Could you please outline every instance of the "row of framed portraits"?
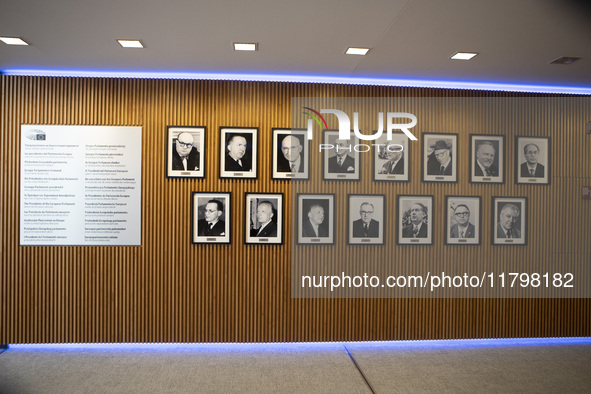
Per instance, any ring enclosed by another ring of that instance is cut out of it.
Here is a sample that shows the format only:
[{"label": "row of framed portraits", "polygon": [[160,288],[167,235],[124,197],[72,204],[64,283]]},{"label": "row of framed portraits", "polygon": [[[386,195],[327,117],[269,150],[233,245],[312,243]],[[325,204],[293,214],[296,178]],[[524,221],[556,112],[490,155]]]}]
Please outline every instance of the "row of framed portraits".
[{"label": "row of framed portraits", "polygon": [[[338,131],[323,132],[322,151],[323,180],[360,180],[360,154],[373,150],[373,181],[397,181],[406,182],[410,180],[409,140],[403,133],[393,134],[393,140],[387,141],[385,135],[370,144],[361,144],[352,132],[349,140],[340,140]],[[258,128],[220,127],[219,136],[219,178],[252,179],[258,178]],[[166,173],[169,178],[189,177],[194,178],[204,178],[206,161],[206,127],[187,127],[167,126],[167,163]],[[306,130],[273,128],[271,156],[262,161],[271,160],[272,179],[286,179],[307,180],[310,176],[310,145]],[[422,133],[422,181],[427,182],[458,182],[458,163],[466,160],[458,157],[458,134]],[[470,134],[470,183],[505,183],[505,137],[501,135]],[[517,136],[515,142],[515,182],[523,184],[550,184],[550,137],[535,137]]]},{"label": "row of framed portraits", "polygon": [[[227,244],[231,242],[231,192],[192,192],[192,243],[197,244]],[[299,193],[297,197],[297,206],[295,216],[297,244],[320,245],[335,245],[335,229],[336,199],[335,194]],[[348,194],[347,199],[347,245],[382,245],[389,241],[385,230],[388,217],[386,213],[385,194]],[[283,244],[284,196],[280,193],[245,193],[244,240],[246,244]],[[398,195],[397,200],[396,231],[396,242],[400,245],[433,245],[434,215],[433,195]],[[446,245],[477,245],[481,244],[482,222],[481,196],[446,196],[443,231]],[[527,197],[492,197],[491,239],[492,245],[525,245],[527,238]]]}]

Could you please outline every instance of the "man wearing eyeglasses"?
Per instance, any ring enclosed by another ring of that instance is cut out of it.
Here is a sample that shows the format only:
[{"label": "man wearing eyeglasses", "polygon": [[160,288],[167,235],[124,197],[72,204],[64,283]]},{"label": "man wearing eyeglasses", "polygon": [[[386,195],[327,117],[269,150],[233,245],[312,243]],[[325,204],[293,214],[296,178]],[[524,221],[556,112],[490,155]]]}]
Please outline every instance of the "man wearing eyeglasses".
[{"label": "man wearing eyeglasses", "polygon": [[450,238],[475,238],[475,227],[470,221],[470,211],[467,205],[463,204],[458,204],[455,208],[454,216],[457,223],[451,227]]},{"label": "man wearing eyeglasses", "polygon": [[427,167],[427,175],[452,175],[451,146],[447,144],[444,140],[439,140],[430,148],[434,151],[428,156]]},{"label": "man wearing eyeglasses", "polygon": [[200,154],[197,149],[193,146],[194,138],[192,134],[186,132],[182,132],[177,137],[172,150],[172,170],[183,171],[198,171],[200,163]]},{"label": "man wearing eyeglasses", "polygon": [[353,222],[353,237],[358,238],[375,238],[379,237],[379,221],[372,219],[372,215],[374,212],[374,205],[368,202],[363,202],[360,207],[360,219]]},{"label": "man wearing eyeglasses", "polygon": [[223,204],[218,200],[209,200],[205,206],[204,213],[204,219],[198,220],[198,236],[225,236],[225,221],[219,219],[223,213]]}]

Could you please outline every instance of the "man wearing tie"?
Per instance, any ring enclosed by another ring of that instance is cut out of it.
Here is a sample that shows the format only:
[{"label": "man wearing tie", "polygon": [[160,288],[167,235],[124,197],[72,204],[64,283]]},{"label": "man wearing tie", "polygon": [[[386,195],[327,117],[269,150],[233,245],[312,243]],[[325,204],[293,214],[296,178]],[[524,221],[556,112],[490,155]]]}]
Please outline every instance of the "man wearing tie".
[{"label": "man wearing tie", "polygon": [[353,237],[358,238],[379,238],[379,222],[371,218],[371,216],[374,212],[374,205],[368,202],[363,202],[360,207],[360,216],[361,218],[353,222]]},{"label": "man wearing tie", "polygon": [[272,221],[274,215],[273,210],[274,209],[272,203],[268,201],[262,201],[258,203],[256,215],[257,220],[260,225],[259,229],[253,228],[251,230],[251,236],[256,237],[277,237],[277,224]]},{"label": "man wearing tie", "polygon": [[451,147],[443,140],[439,140],[430,148],[434,151],[428,156],[427,165],[427,175],[452,175]]},{"label": "man wearing tie", "polygon": [[193,135],[187,132],[183,132],[178,135],[176,140],[173,145],[172,154],[172,170],[189,171],[195,171],[199,170],[200,160],[200,154],[193,145],[194,141]]},{"label": "man wearing tie", "polygon": [[352,150],[348,140],[337,139],[335,142],[335,151],[336,155],[328,159],[328,173],[355,173],[355,159],[346,153]]},{"label": "man wearing tie", "polygon": [[524,146],[524,154],[526,161],[521,166],[521,177],[531,177],[542,178],[545,176],[544,167],[543,165],[538,163],[539,151],[540,151],[538,145],[531,143]]},{"label": "man wearing tie", "polygon": [[478,144],[476,152],[476,162],[474,174],[475,176],[479,176],[496,177],[499,175],[498,168],[493,164],[495,159],[496,153],[495,149],[493,145],[490,141],[483,141]]},{"label": "man wearing tie", "polygon": [[281,150],[283,158],[279,156],[277,164],[277,172],[283,172],[300,173],[304,171],[301,153],[303,149],[299,137],[288,135],[281,141]]},{"label": "man wearing tie", "polygon": [[388,160],[382,167],[379,172],[379,174],[404,174],[404,164],[402,147],[398,144],[392,143],[394,142],[389,142],[385,148],[386,156]]},{"label": "man wearing tie", "polygon": [[247,154],[247,140],[242,134],[232,134],[227,144],[227,151],[225,157],[225,171],[251,171],[252,165],[252,161],[250,155]]},{"label": "man wearing tie", "polygon": [[402,237],[405,238],[427,238],[428,232],[428,225],[423,221],[427,215],[427,207],[420,203],[415,203],[411,206],[410,213],[410,224],[404,227]]},{"label": "man wearing tie", "polygon": [[497,238],[521,238],[521,233],[519,229],[515,226],[518,219],[520,215],[520,210],[516,205],[512,204],[505,204],[501,210],[499,218],[499,222],[497,226]]},{"label": "man wearing tie", "polygon": [[455,208],[454,212],[456,223],[451,227],[450,236],[452,238],[475,238],[475,226],[469,222],[470,216],[470,211],[467,205],[463,204],[458,204]]},{"label": "man wearing tie", "polygon": [[223,213],[223,204],[218,200],[209,200],[205,206],[204,213],[205,218],[198,221],[198,236],[225,236],[225,222],[219,219]]},{"label": "man wearing tie", "polygon": [[310,238],[328,237],[328,229],[323,225],[324,219],[324,209],[321,205],[317,203],[313,203],[310,207],[307,218],[303,218],[302,229],[302,237],[312,237]]}]

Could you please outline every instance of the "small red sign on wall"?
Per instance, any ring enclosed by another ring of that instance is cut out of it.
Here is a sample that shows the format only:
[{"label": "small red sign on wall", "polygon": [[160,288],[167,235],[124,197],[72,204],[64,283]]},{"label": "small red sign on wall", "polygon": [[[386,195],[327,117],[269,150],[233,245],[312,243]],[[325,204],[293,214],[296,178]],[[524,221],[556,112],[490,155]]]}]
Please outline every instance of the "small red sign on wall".
[{"label": "small red sign on wall", "polygon": [[591,200],[591,186],[583,186],[582,189],[582,199],[586,199]]}]

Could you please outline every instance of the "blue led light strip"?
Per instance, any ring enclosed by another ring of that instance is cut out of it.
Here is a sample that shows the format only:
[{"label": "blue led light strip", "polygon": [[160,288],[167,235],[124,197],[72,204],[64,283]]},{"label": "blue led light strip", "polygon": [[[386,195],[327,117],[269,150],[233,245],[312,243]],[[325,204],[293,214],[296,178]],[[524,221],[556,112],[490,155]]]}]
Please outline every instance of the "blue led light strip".
[{"label": "blue led light strip", "polygon": [[514,92],[535,93],[572,94],[579,95],[591,95],[591,87],[579,86],[552,86],[487,82],[475,82],[401,79],[349,77],[333,76],[292,75],[255,74],[205,73],[159,72],[102,71],[53,70],[9,69],[0,72],[5,75],[22,76],[48,76],[81,77],[130,78],[159,79],[221,80],[244,81],[275,82],[318,83],[405,87],[457,89]]},{"label": "blue led light strip", "polygon": [[315,342],[293,343],[187,343],[95,343],[69,344],[22,344],[10,345],[9,350],[50,352],[55,351],[83,352],[91,351],[102,352],[106,351],[117,352],[153,351],[158,352],[184,352],[189,351],[210,353],[225,352],[282,352],[286,351],[301,352],[342,351],[342,345],[353,346],[357,349],[378,350],[429,350],[510,347],[583,345],[591,345],[591,337],[573,337],[569,338],[530,338],[494,339],[436,340],[404,341],[349,342]]}]

